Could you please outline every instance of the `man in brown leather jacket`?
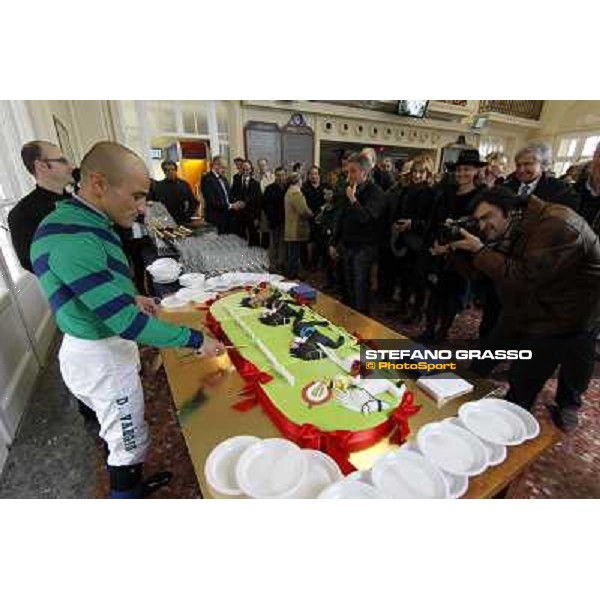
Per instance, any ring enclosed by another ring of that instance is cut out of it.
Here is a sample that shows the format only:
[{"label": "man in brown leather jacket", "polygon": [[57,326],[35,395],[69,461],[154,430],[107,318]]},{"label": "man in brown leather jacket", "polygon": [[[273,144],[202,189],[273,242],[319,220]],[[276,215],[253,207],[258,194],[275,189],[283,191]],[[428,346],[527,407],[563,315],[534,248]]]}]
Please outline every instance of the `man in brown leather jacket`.
[{"label": "man in brown leather jacket", "polygon": [[[492,279],[500,298],[502,308],[498,325],[489,338],[490,347],[503,347],[509,350],[510,345],[533,350],[532,360],[513,361],[509,375],[510,388],[506,398],[530,410],[545,383],[559,366],[556,406],[549,407],[555,423],[568,432],[577,426],[577,411],[581,405],[581,396],[588,387],[593,371],[596,338],[600,329],[600,241],[583,218],[568,207],[544,202],[536,197],[520,198],[504,187],[483,191],[472,206],[473,216],[478,222],[482,238],[462,230],[463,239],[449,246],[470,253],[472,266]],[[484,376],[494,365],[486,360],[471,365],[472,369]]]}]

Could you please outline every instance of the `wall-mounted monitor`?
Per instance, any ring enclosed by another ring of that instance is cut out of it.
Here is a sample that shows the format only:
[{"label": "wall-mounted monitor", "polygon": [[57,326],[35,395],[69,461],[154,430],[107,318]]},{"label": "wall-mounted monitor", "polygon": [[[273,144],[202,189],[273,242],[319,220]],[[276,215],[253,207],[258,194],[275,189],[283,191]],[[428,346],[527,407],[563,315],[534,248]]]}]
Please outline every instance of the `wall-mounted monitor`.
[{"label": "wall-mounted monitor", "polygon": [[423,118],[426,114],[429,101],[427,100],[398,100],[397,113],[401,116],[407,116],[417,118]]}]

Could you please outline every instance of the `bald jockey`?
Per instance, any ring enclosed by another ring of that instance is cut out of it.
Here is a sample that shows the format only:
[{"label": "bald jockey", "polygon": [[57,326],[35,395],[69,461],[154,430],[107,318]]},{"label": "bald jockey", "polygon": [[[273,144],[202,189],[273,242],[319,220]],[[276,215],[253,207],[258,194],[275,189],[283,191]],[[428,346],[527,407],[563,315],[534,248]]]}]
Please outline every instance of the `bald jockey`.
[{"label": "bald jockey", "polygon": [[79,194],[60,203],[56,210],[43,220],[36,232],[31,250],[31,262],[64,336],[59,355],[61,374],[66,385],[77,398],[94,412],[100,425],[100,434],[108,449],[107,461],[112,498],[141,498],[170,480],[170,474],[164,473],[144,481],[142,474],[143,464],[149,443],[148,427],[144,419],[144,398],[139,374],[140,364],[137,343],[160,347],[190,347],[201,355],[214,356],[224,351],[222,345],[199,331],[162,322],[155,317],[157,311],[153,299],[138,296],[129,275],[128,263],[112,224],[129,229],[143,207],[150,183],[147,170],[141,158],[126,147],[113,142],[98,142],[85,156],[81,164],[81,188]]}]

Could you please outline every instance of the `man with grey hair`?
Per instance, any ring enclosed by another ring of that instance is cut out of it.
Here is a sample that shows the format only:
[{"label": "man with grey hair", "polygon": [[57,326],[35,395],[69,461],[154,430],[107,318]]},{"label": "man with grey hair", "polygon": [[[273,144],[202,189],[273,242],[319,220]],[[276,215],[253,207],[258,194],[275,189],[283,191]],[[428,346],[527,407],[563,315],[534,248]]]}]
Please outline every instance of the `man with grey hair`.
[{"label": "man with grey hair", "polygon": [[552,157],[550,148],[546,144],[539,142],[532,142],[518,151],[515,156],[516,171],[507,179],[505,185],[520,196],[526,198],[533,194],[537,197],[547,202],[564,205],[574,210],[578,211],[580,200],[579,196],[572,186],[550,175],[549,171]]},{"label": "man with grey hair", "polygon": [[348,186],[346,190],[346,199],[342,207],[330,244],[330,257],[335,261],[338,257],[337,246],[341,246],[341,257],[344,269],[345,285],[345,302],[358,311],[369,314],[370,271],[377,258],[379,241],[386,208],[386,200],[384,192],[369,176],[371,165],[369,158],[362,153],[350,156],[347,163],[348,175]]},{"label": "man with grey hair", "polygon": [[376,150],[370,146],[362,149],[360,155],[368,159],[370,166],[370,175],[378,186],[386,193],[394,184],[394,180],[391,172],[382,168],[378,163],[378,158]]},{"label": "man with grey hair", "polygon": [[596,148],[592,161],[583,170],[575,186],[581,198],[580,213],[596,233],[600,235],[600,142]]}]

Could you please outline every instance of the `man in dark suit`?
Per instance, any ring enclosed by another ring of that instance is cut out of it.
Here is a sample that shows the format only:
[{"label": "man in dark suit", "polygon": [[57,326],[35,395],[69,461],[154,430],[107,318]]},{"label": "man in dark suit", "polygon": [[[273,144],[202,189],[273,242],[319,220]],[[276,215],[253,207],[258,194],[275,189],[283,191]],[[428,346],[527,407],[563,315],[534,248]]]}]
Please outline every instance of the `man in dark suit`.
[{"label": "man in dark suit", "polygon": [[520,196],[526,198],[533,194],[537,197],[547,202],[564,205],[576,211],[579,209],[580,199],[578,194],[573,187],[564,181],[551,176],[547,171],[550,165],[550,150],[545,144],[532,143],[520,150],[515,157],[516,171],[506,180],[505,185]]},{"label": "man in dark suit", "polygon": [[232,187],[241,180],[242,176],[242,169],[245,159],[241,157],[237,157],[233,160],[236,169],[236,173],[232,177]]},{"label": "man in dark suit", "polygon": [[243,207],[241,204],[233,201],[229,185],[225,177],[226,165],[223,156],[215,156],[211,164],[211,170],[201,178],[201,191],[205,205],[205,218],[207,222],[216,226],[219,234],[230,233],[237,233],[236,228],[238,219],[235,218]]},{"label": "man in dark suit", "polygon": [[240,218],[244,233],[247,237],[250,246],[258,246],[260,241],[258,230],[261,200],[262,196],[260,184],[253,176],[253,169],[251,161],[245,160],[242,165],[241,176],[233,182],[231,190],[231,195],[234,201],[240,203],[243,207],[240,211]]}]

